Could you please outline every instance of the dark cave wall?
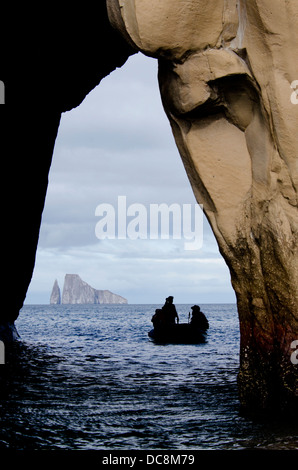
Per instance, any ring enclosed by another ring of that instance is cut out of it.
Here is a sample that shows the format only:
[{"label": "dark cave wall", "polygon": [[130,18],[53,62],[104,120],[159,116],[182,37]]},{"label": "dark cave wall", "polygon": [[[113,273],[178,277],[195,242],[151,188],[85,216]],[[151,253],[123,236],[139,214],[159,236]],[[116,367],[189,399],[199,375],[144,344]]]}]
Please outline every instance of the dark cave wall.
[{"label": "dark cave wall", "polygon": [[48,174],[60,120],[61,114],[79,105],[88,93],[100,83],[101,79],[123,64],[135,51],[128,46],[112,28],[108,20],[105,2],[71,6],[70,10],[50,4],[16,6],[4,10],[5,25],[1,32],[1,39],[4,49],[1,60],[0,80],[5,83],[5,105],[0,108],[1,126],[2,196],[3,210],[3,254],[2,259],[4,303],[0,315],[0,323],[12,322],[16,319],[23,304],[33,271],[40,226],[48,182]]}]

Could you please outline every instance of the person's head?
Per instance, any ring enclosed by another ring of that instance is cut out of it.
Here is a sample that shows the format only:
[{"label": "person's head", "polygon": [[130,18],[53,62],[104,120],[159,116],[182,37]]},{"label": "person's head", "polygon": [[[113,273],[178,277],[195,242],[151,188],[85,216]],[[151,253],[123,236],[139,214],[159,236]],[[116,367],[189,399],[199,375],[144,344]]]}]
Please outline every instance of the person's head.
[{"label": "person's head", "polygon": [[193,313],[198,312],[200,312],[200,307],[197,305],[195,305],[191,307]]},{"label": "person's head", "polygon": [[166,298],[166,303],[173,303],[173,296],[170,296]]}]

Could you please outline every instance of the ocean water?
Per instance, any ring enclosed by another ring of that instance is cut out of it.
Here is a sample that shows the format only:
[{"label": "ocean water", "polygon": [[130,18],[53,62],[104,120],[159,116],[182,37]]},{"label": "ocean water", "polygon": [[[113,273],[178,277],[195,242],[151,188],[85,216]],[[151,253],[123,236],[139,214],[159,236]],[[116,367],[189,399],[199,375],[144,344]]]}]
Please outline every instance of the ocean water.
[{"label": "ocean water", "polygon": [[[6,350],[5,365],[0,365],[0,449],[25,450],[120,450],[146,450],[150,449],[177,450],[298,449],[297,423],[281,422],[272,417],[270,421],[255,420],[240,415],[236,381],[239,364],[239,331],[236,306],[228,304],[201,305],[210,323],[206,344],[190,345],[155,344],[148,338],[153,312],[161,305],[26,305],[15,323],[22,340]],[[186,323],[190,305],[176,305],[181,321]]]}]

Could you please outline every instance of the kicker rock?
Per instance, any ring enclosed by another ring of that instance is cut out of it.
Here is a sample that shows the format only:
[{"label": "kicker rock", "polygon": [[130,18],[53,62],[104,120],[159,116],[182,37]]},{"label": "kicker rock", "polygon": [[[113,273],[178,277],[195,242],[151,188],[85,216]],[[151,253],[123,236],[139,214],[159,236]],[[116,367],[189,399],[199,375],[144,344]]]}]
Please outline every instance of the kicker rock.
[{"label": "kicker rock", "polygon": [[124,298],[107,290],[98,290],[91,287],[91,286],[81,279],[79,275],[75,274],[66,274],[64,284],[62,298],[62,304],[126,304],[127,300]]},{"label": "kicker rock", "polygon": [[244,407],[271,409],[275,407],[297,409],[298,393],[298,367],[291,362],[292,348],[298,338],[298,220],[297,202],[298,174],[297,158],[298,154],[298,100],[294,89],[298,76],[298,4],[296,0],[155,0],[107,0],[110,22],[134,48],[159,59],[159,81],[163,104],[171,125],[175,139],[196,198],[203,207],[231,273],[232,284],[236,292],[241,333],[239,387],[241,401]]},{"label": "kicker rock", "polygon": [[61,304],[61,294],[57,279],[55,280],[52,291],[50,299],[50,304]]}]

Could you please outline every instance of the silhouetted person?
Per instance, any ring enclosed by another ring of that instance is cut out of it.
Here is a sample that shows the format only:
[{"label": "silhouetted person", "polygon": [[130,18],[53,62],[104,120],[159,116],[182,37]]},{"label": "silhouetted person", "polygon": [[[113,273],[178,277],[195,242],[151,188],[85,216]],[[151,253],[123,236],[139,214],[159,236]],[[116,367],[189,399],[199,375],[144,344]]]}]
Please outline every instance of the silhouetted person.
[{"label": "silhouetted person", "polygon": [[209,323],[206,317],[202,311],[201,311],[199,306],[197,305],[195,305],[191,307],[192,311],[192,315],[191,319],[190,324],[195,327],[202,330],[207,330],[209,327]]},{"label": "silhouetted person", "polygon": [[168,323],[171,324],[175,324],[177,318],[177,323],[179,323],[179,320],[178,313],[177,313],[175,305],[173,303],[173,296],[169,296],[168,298],[167,296],[164,306],[162,307],[162,311],[165,312],[166,318]]},{"label": "silhouetted person", "polygon": [[166,326],[167,323],[166,312],[165,312],[161,309],[156,309],[155,312],[155,314],[153,315],[151,320],[155,329],[161,328]]}]

